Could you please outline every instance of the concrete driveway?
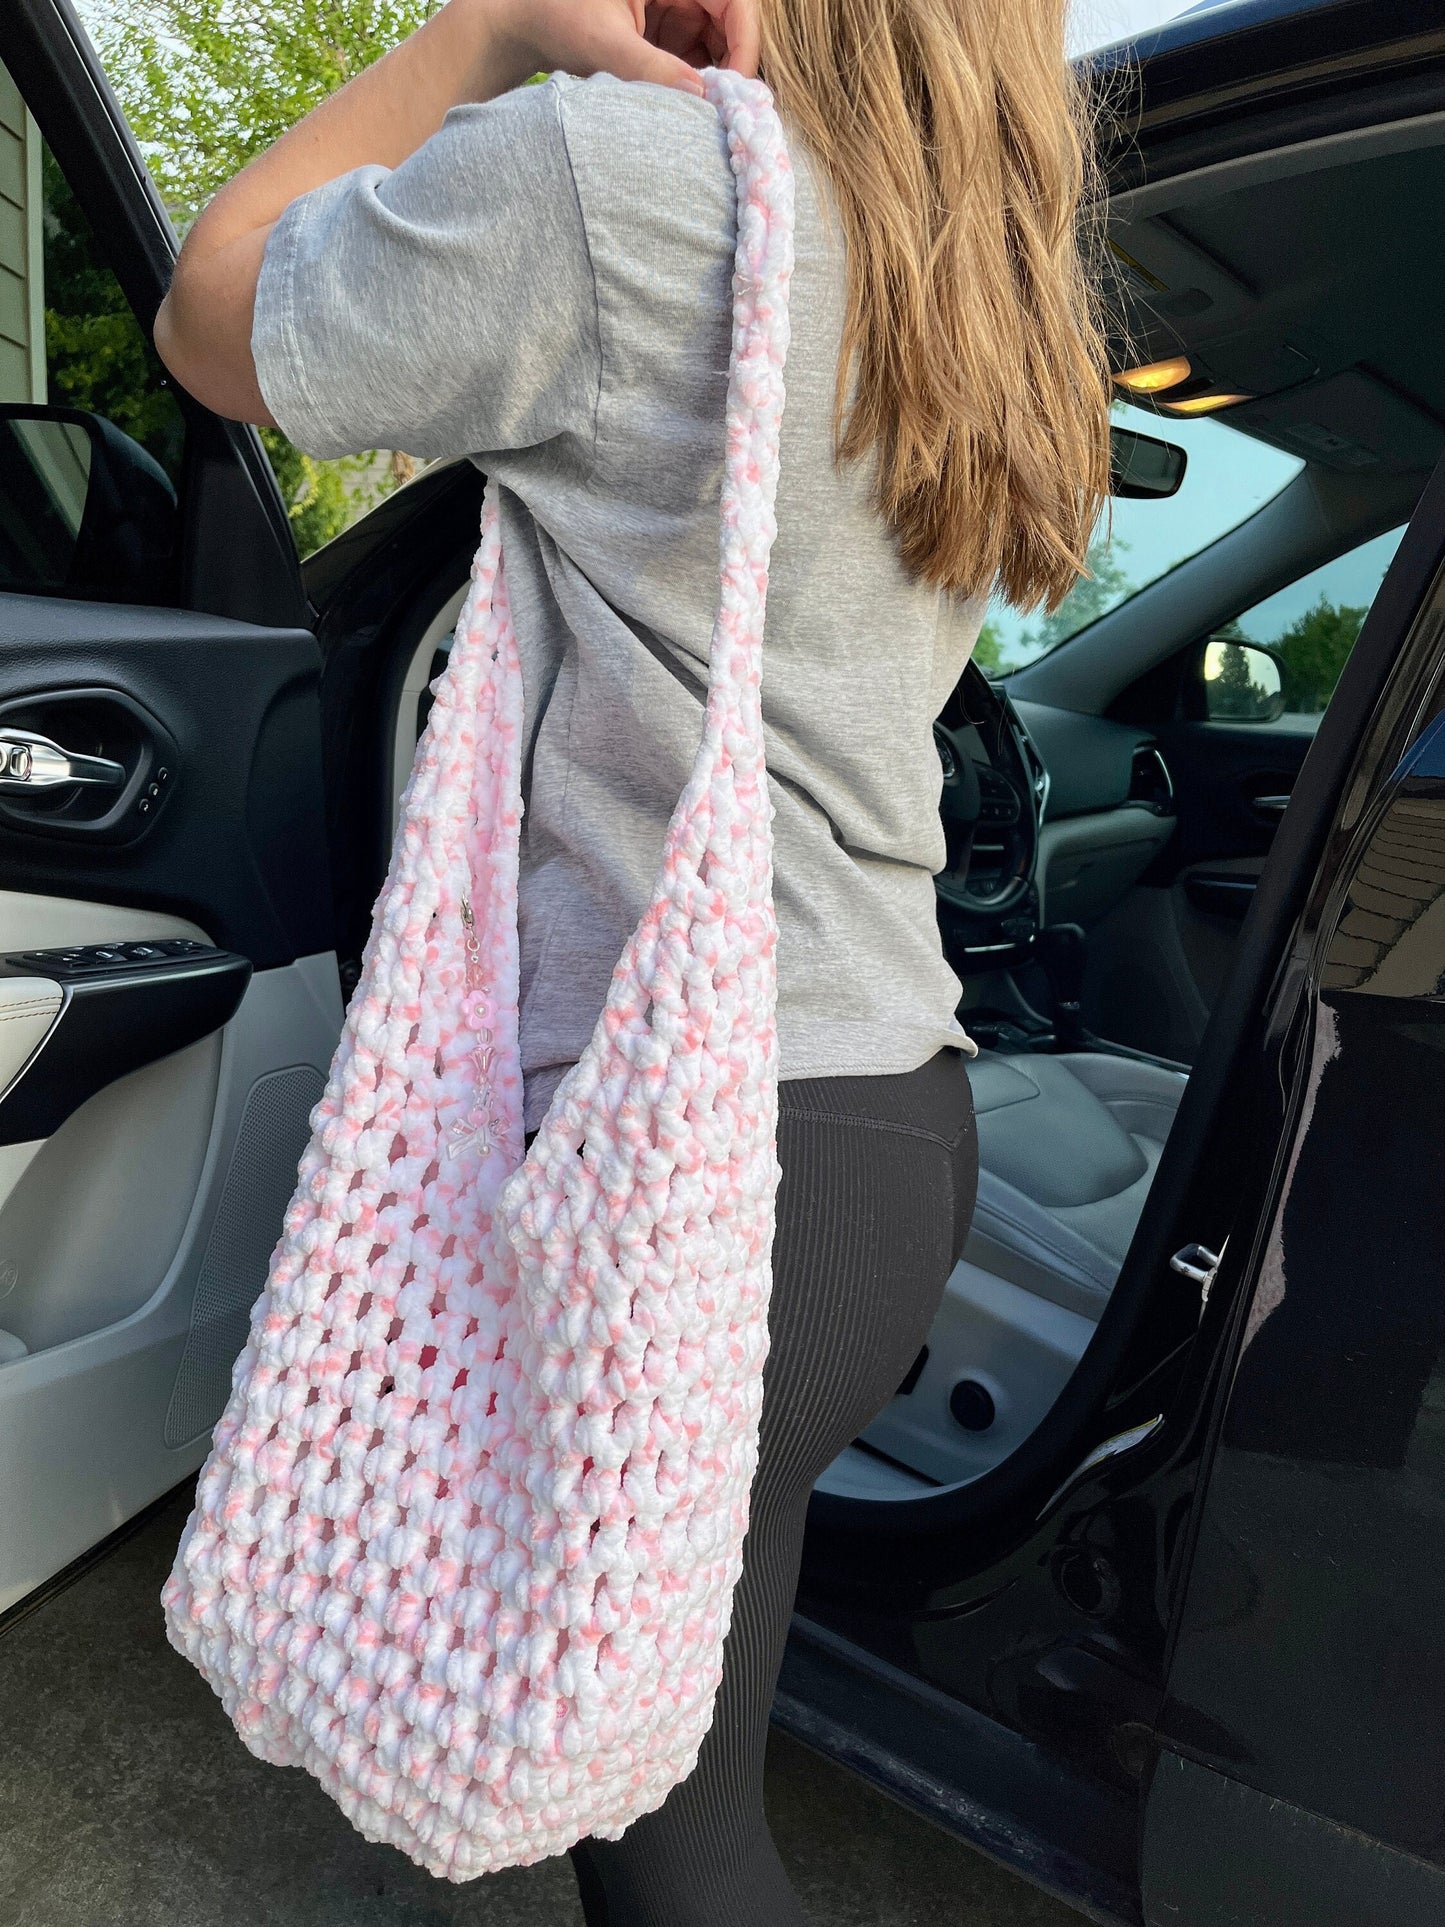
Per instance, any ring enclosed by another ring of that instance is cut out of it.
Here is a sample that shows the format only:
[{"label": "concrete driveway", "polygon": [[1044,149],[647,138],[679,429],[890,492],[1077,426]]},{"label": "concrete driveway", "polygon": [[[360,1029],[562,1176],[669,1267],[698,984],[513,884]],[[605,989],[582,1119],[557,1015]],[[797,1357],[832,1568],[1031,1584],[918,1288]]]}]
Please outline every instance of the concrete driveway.
[{"label": "concrete driveway", "polygon": [[[157,1599],[188,1505],[171,1505],[103,1563],[0,1637],[0,1920],[8,1927],[486,1927],[582,1927],[569,1863],[560,1859],[456,1888],[431,1879],[397,1852],[363,1842],[309,1777],[255,1762],[230,1729],[208,1687],[165,1643]],[[769,1809],[778,1844],[813,1920],[825,1927],[1077,1927],[1080,1918],[792,1742],[774,1734],[769,1763]]]}]

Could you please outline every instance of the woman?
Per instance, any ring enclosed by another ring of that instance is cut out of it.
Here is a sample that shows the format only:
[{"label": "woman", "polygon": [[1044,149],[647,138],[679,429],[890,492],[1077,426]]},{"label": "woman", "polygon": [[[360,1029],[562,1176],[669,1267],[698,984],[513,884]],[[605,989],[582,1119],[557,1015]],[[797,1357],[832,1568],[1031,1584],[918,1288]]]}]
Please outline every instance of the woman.
[{"label": "woman", "polygon": [[428,457],[468,453],[502,486],[503,546],[526,684],[521,1036],[529,1132],[590,1035],[622,946],[647,901],[665,829],[700,737],[714,603],[736,201],[726,148],[695,69],[721,63],[768,80],[791,138],[797,183],[796,271],[762,693],[775,820],[781,1177],[759,1465],[717,1710],[695,1772],[619,1842],[585,1842],[573,1854],[589,1927],[793,1927],[804,1920],[767,1830],[760,1791],[768,1714],[795,1591],[806,1504],[814,1479],[890,1398],[925,1338],[972,1213],[977,1155],[956,981],[939,947],[931,878],[944,860],[931,723],[964,667],[995,584],[1019,604],[1056,603],[1076,578],[1107,482],[1107,376],[1074,234],[1084,172],[1079,107],[1064,54],[1059,0],[658,0],[452,0],[422,30],[316,110],[219,193],[189,234],[155,330],[158,349],[181,383],[219,413],[280,428],[319,457],[385,446]]}]

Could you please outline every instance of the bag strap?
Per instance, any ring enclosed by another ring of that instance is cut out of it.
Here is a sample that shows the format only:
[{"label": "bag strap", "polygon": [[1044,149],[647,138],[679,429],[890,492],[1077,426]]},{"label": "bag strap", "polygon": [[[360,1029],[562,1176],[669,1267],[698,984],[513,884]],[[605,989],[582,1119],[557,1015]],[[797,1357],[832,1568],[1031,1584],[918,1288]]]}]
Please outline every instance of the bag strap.
[{"label": "bag strap", "polygon": [[[681,856],[691,865],[704,848],[745,872],[750,941],[766,950],[764,974],[750,994],[766,1001],[769,1024],[776,992],[772,962],[771,827],[761,708],[761,666],[769,559],[773,542],[793,247],[793,178],[784,133],[767,86],[725,70],[708,69],[699,76],[724,125],[738,192],[725,462],[719,517],[719,596],[709,653],[709,685],[701,740],[687,784],[672,813],[650,908],[631,936],[615,969],[598,1030],[622,1022],[639,986],[650,988],[668,888]],[[489,1211],[498,1186],[522,1161],[516,905],[521,819],[521,667],[507,599],[497,486],[488,481],[471,595],[458,627],[449,668],[437,685],[431,726],[444,736],[463,728],[476,754],[464,909],[474,982],[483,981],[486,1020],[469,1103],[454,1113],[446,1129],[454,1144],[481,1152],[479,1203]],[[597,1092],[601,1071],[591,1051],[564,1079],[528,1159],[547,1159]]]}]

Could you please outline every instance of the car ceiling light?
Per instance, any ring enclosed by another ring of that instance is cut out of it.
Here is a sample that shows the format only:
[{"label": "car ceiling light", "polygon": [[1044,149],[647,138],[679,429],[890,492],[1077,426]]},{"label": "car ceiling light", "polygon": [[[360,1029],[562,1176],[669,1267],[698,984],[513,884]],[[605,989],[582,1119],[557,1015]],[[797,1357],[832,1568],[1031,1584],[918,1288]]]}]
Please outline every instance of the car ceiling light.
[{"label": "car ceiling light", "polygon": [[1132,393],[1153,395],[1174,388],[1190,378],[1192,371],[1192,364],[1187,356],[1178,356],[1119,372],[1113,378],[1115,385]]},{"label": "car ceiling light", "polygon": [[1216,393],[1196,396],[1178,401],[1161,400],[1159,405],[1168,412],[1177,416],[1202,416],[1252,400],[1250,395],[1235,393]]}]

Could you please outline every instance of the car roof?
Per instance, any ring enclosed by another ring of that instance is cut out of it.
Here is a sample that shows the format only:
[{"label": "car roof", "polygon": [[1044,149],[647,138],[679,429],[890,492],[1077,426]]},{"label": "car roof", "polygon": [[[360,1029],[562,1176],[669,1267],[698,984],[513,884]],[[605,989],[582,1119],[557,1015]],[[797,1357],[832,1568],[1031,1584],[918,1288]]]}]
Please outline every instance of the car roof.
[{"label": "car roof", "polygon": [[1205,0],[1151,29],[1122,38],[1090,51],[1086,58],[1091,64],[1146,60],[1157,53],[1175,52],[1224,38],[1241,31],[1339,6],[1339,0]]}]

